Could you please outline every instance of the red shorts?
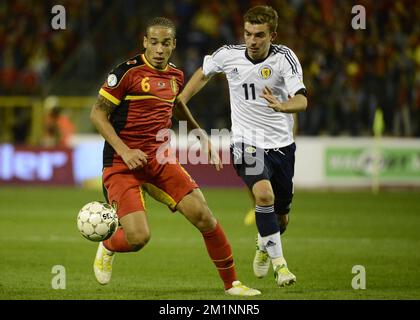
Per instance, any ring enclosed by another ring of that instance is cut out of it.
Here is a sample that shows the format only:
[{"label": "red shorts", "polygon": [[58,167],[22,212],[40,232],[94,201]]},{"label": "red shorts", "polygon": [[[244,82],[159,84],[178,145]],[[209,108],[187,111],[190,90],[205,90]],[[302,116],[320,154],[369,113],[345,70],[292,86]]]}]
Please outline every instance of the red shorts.
[{"label": "red shorts", "polygon": [[146,192],[155,199],[167,205],[172,211],[176,211],[177,204],[189,193],[194,189],[199,187],[196,183],[179,163],[172,164],[168,163],[160,165],[155,158],[144,167],[136,170],[131,170],[123,163],[117,163],[110,167],[105,167],[103,171],[103,182],[107,192],[109,204],[117,204],[117,214],[119,218],[136,211],[145,211],[144,192]]}]

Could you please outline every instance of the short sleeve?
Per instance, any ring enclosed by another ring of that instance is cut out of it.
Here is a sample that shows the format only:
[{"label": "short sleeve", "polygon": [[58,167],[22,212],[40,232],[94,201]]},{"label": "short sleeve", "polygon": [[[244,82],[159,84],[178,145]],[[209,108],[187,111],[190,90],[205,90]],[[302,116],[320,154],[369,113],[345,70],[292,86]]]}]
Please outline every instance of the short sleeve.
[{"label": "short sleeve", "polygon": [[298,59],[294,52],[286,47],[285,51],[282,71],[287,91],[289,96],[293,97],[298,90],[302,89],[306,89],[306,88],[303,82],[303,73],[302,68]]},{"label": "short sleeve", "polygon": [[204,75],[208,77],[212,76],[217,73],[221,73],[223,72],[223,68],[226,52],[227,50],[223,47],[222,47],[217,50],[211,55],[207,55],[204,57],[203,66],[203,71]]}]

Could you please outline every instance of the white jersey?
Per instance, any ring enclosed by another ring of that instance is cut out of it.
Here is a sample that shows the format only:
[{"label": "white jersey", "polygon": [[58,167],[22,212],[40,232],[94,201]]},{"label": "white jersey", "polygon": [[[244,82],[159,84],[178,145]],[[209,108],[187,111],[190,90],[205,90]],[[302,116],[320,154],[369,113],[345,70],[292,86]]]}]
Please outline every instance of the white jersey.
[{"label": "white jersey", "polygon": [[297,57],[289,48],[281,45],[271,45],[268,57],[262,61],[252,61],[247,57],[245,45],[228,45],[220,48],[211,55],[204,56],[203,71],[206,76],[211,76],[217,73],[224,73],[228,80],[230,95],[232,131],[231,143],[242,142],[261,148],[269,149],[287,146],[293,142],[293,118],[292,114],[277,112],[268,106],[268,102],[260,96],[265,86],[269,87],[274,95],[282,102],[288,100],[289,96],[293,97],[295,93],[301,89],[305,89],[302,69]]}]

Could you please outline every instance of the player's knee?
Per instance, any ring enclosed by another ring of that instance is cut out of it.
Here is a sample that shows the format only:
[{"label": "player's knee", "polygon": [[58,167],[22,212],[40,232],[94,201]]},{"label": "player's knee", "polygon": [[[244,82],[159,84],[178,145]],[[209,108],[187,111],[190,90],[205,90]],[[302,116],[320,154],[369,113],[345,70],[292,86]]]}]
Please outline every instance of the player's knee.
[{"label": "player's knee", "polygon": [[216,227],[217,222],[213,215],[211,213],[209,209],[207,209],[209,208],[205,209],[198,215],[196,220],[195,225],[201,232],[206,232],[212,230]]},{"label": "player's knee", "polygon": [[194,226],[202,232],[206,232],[215,228],[217,222],[210,210],[204,197],[198,194],[193,194],[189,199],[188,203],[182,203],[178,208],[187,218]]},{"label": "player's knee", "polygon": [[131,245],[133,249],[132,251],[138,251],[146,245],[150,239],[150,233],[148,232],[141,232],[143,233],[137,232],[139,233],[127,234],[127,242]]},{"label": "player's knee", "polygon": [[257,205],[264,206],[266,206],[273,205],[274,201],[274,195],[272,191],[268,189],[265,189],[261,190],[255,190],[254,193],[255,200]]},{"label": "player's knee", "polygon": [[195,207],[192,213],[192,219],[190,219],[194,226],[202,232],[206,232],[215,228],[217,222],[215,218],[212,214],[210,210],[205,202],[202,202],[200,205]]}]

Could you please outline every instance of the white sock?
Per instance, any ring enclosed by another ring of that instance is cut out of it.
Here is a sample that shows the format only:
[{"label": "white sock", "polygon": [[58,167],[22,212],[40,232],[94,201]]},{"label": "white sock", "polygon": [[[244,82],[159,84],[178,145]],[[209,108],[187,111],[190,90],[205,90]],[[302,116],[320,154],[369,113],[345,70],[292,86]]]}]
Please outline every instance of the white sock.
[{"label": "white sock", "polygon": [[268,254],[271,260],[281,257],[283,257],[283,254],[281,241],[280,232],[278,232],[264,237],[260,237],[262,238],[262,243],[264,244],[265,250]]},{"label": "white sock", "polygon": [[267,251],[264,244],[263,240],[260,234],[258,232],[257,237],[257,243],[259,250],[266,252]]},{"label": "white sock", "polygon": [[287,263],[285,259],[283,258],[285,257],[277,257],[279,258],[272,259],[273,270],[274,269],[275,269],[277,265],[286,265],[287,267]]}]

